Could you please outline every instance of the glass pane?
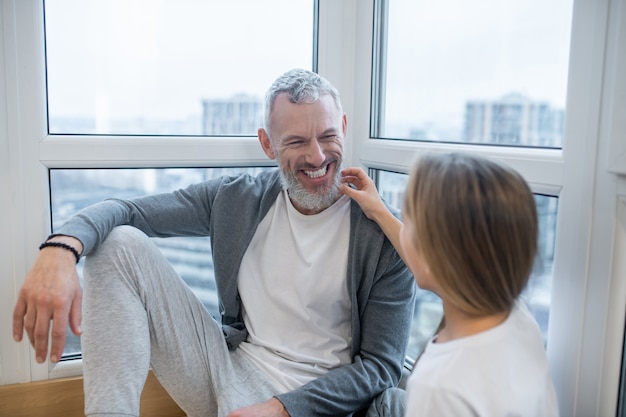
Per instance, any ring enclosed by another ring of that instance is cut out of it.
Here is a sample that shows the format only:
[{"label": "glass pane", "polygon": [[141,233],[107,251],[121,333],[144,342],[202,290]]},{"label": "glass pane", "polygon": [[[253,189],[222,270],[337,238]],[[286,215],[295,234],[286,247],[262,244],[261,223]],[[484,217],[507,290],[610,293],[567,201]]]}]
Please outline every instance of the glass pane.
[{"label": "glass pane", "polygon": [[483,0],[476,1],[458,0],[426,1],[402,0],[386,0],[388,19],[385,33],[380,34],[387,50],[378,54],[386,60],[376,66],[382,69],[378,83],[385,87],[380,93],[373,137],[414,140],[561,148],[563,139],[572,9],[572,0],[533,0],[519,1]]},{"label": "glass pane", "polygon": [[[547,342],[548,321],[549,317],[551,293],[558,198],[544,195],[535,195],[538,213],[539,233],[538,252],[532,273],[527,286],[521,297],[527,304],[538,323],[545,342]],[[408,350],[408,355],[414,358],[423,348],[426,342],[431,338],[440,322],[442,315],[441,301],[437,296],[430,292],[418,288],[418,293]],[[401,211],[408,175],[386,171],[378,171],[378,188],[383,199]]]},{"label": "glass pane", "polygon": [[197,0],[170,1],[166,0],[46,0],[45,7],[49,129],[50,134],[256,135],[262,116],[262,101],[264,93],[276,77],[294,67],[313,69],[314,37],[314,0],[241,0],[237,1]]},{"label": "glass pane", "polygon": [[[50,171],[52,223],[53,231],[57,229],[70,217],[82,208],[108,198],[125,198],[170,191],[186,187],[188,185],[224,175],[230,175],[242,172],[247,172],[254,175],[266,168],[195,168],[181,169],[54,169]],[[173,237],[171,238],[154,238],[155,242],[178,273],[194,292],[214,317],[219,317],[216,288],[214,281],[210,242],[208,237]],[[64,360],[80,355],[80,338],[68,331],[68,337],[64,351]],[[83,258],[78,265],[79,276],[82,281]]]}]

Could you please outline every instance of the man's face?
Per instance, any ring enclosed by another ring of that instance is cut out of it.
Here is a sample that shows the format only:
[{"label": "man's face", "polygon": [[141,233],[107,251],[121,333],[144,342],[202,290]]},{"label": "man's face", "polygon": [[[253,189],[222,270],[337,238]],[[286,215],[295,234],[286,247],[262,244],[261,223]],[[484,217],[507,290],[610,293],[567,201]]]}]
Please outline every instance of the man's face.
[{"label": "man's face", "polygon": [[281,94],[276,98],[270,120],[271,139],[262,128],[259,132],[259,138],[266,154],[272,159],[276,159],[280,168],[283,185],[287,190],[294,207],[304,214],[315,214],[329,207],[340,197],[339,189],[343,147],[343,139],[346,132],[346,117],[341,113],[330,95],[321,96],[315,103],[294,104],[289,101],[286,94]]}]

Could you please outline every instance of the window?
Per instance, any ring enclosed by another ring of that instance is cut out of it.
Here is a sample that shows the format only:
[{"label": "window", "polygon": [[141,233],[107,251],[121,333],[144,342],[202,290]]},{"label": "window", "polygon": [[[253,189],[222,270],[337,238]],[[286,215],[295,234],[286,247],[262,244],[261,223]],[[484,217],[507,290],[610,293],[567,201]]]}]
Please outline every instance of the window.
[{"label": "window", "polygon": [[[255,162],[245,158],[235,137],[255,136],[263,121],[264,92],[278,75],[294,67],[313,69],[316,61],[316,2],[312,0],[272,0],[264,3],[250,0],[234,2],[187,0],[181,2],[161,1],[113,1],[46,0],[45,5],[45,22],[48,128],[51,137],[70,136],[85,143],[107,141],[121,145],[109,153],[114,158],[121,156],[124,165],[131,168],[143,166],[142,162],[124,161],[123,147],[137,140],[142,142],[132,153],[149,158],[146,151],[154,140],[178,149],[187,157],[198,158],[198,165],[208,161],[196,152],[198,145],[193,136],[219,136],[227,138],[212,145],[227,147],[250,167]],[[224,169],[136,169],[74,170],[72,165],[61,165],[50,172],[52,230],[79,209],[108,197],[122,198],[181,188],[201,178],[205,179],[224,172],[242,171],[236,168]],[[199,258],[211,260],[208,239],[174,238],[158,241],[160,247],[211,312],[218,315],[211,265],[194,261]],[[80,340],[69,331],[63,358],[72,359],[80,356]],[[164,155],[161,166],[178,166],[174,154]],[[113,168],[119,164],[109,162],[102,165]]]},{"label": "window", "polygon": [[[377,3],[380,22],[377,33],[379,50],[375,52],[372,109],[371,137],[422,141],[424,151],[433,151],[428,142],[515,147],[561,148],[563,140],[572,1],[568,0],[505,3],[495,0],[473,2],[450,0],[433,3],[404,0],[382,0]],[[536,196],[540,222],[539,256],[525,296],[540,325],[543,335],[547,340],[558,198],[554,195]],[[396,201],[404,188],[405,176],[382,171],[378,175],[381,193]],[[420,291],[413,332],[429,336],[437,325],[429,318],[423,323],[421,310],[425,304],[432,312],[432,295]],[[472,152],[486,152],[483,147],[475,146],[463,149]]]},{"label": "window", "polygon": [[174,2],[165,0],[106,1],[46,0],[45,5],[49,130],[52,134],[234,135],[255,135],[262,119],[264,92],[278,75],[293,67],[313,68],[315,44],[314,2],[310,0],[274,0],[261,2],[250,0],[232,2],[192,0]]},{"label": "window", "polygon": [[380,8],[387,16],[381,36],[385,51],[381,51],[380,72],[376,85],[380,88],[376,129],[372,133],[374,137],[447,142],[478,143],[561,148],[563,135],[572,6],[572,0],[504,2],[498,0],[418,2],[407,0],[391,0],[381,3]]}]

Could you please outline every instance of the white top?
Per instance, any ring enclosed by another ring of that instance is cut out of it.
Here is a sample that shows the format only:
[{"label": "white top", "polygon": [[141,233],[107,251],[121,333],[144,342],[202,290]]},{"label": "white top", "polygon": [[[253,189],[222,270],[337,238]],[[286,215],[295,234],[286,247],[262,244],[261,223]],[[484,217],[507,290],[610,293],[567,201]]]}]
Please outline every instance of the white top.
[{"label": "white top", "polygon": [[240,349],[267,374],[271,380],[286,391],[294,389],[324,374],[331,369],[350,362],[351,330],[351,305],[347,287],[347,265],[350,223],[350,199],[344,195],[332,206],[316,215],[302,215],[292,205],[284,190],[260,224],[243,258],[239,274],[238,287],[243,307],[243,318],[249,334],[248,341],[241,344]]},{"label": "white top", "polygon": [[531,314],[522,302],[517,302],[509,316],[502,324],[481,333],[443,343],[435,343],[433,339],[428,343],[424,352],[417,362],[407,384],[407,403],[405,417],[442,416],[468,416],[529,417],[558,416],[558,403],[549,372],[543,341],[538,327]]}]

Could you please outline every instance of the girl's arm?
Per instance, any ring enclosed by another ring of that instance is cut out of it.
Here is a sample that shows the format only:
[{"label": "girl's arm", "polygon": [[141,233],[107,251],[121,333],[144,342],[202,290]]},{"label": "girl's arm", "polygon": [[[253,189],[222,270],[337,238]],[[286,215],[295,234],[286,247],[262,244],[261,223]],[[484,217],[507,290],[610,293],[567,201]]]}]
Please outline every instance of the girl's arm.
[{"label": "girl's arm", "polygon": [[[391,213],[387,208],[380,197],[373,181],[362,168],[350,167],[341,171],[343,184],[340,189],[342,193],[350,197],[358,203],[366,216],[378,224],[392,244],[406,265],[408,265],[405,258],[401,247],[399,238],[402,222]],[[355,187],[350,187],[349,183]]]}]

